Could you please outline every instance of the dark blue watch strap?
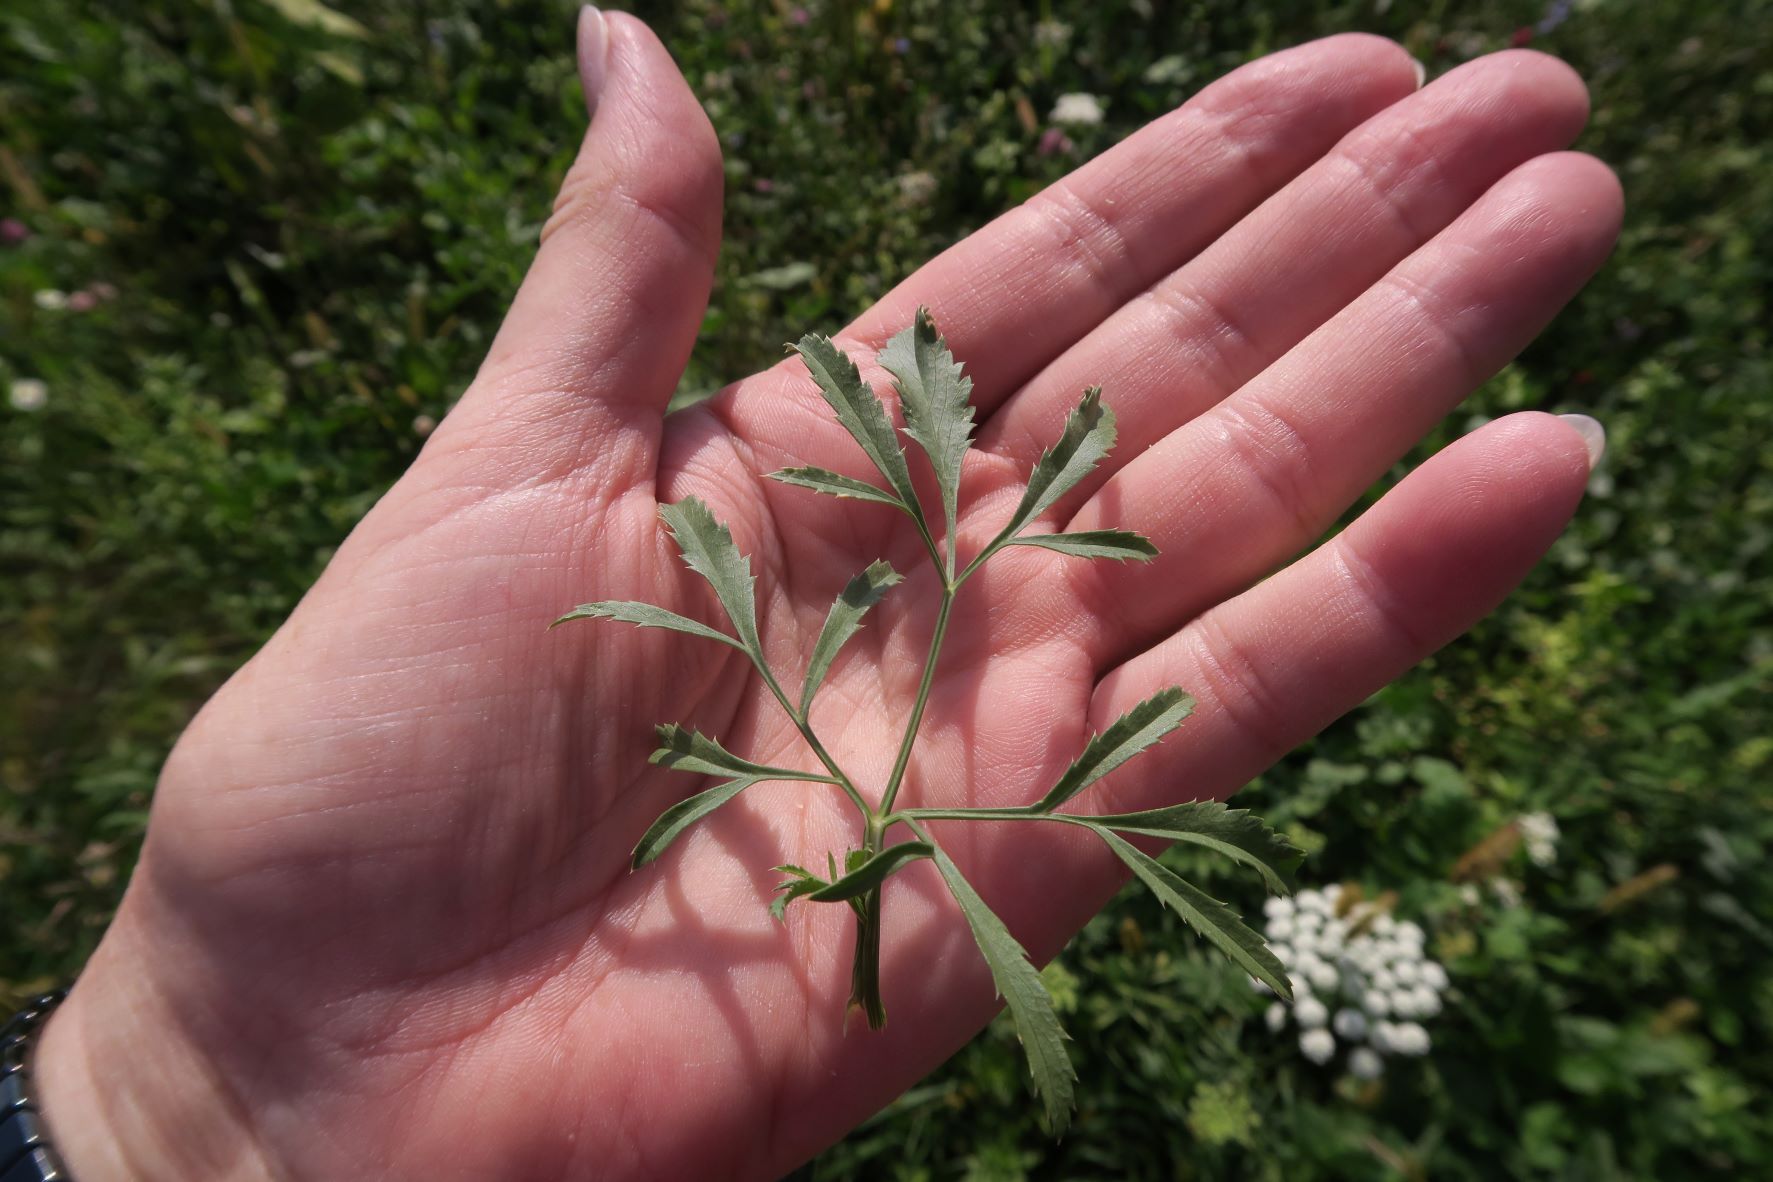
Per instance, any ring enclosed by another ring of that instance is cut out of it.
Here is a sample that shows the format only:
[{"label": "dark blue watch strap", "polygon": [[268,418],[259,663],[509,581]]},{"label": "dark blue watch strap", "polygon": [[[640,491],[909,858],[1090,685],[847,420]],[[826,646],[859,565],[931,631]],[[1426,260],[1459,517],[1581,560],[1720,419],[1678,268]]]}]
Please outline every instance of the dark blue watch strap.
[{"label": "dark blue watch strap", "polygon": [[30,1040],[65,994],[59,991],[34,998],[0,1030],[0,1182],[71,1182],[71,1177],[50,1145],[26,1068]]}]

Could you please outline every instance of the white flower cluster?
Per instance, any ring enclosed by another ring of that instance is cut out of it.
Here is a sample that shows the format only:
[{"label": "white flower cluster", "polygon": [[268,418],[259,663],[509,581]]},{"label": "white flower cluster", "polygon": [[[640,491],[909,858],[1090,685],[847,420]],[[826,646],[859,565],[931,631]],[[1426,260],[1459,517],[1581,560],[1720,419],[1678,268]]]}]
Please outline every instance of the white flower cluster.
[{"label": "white flower cluster", "polygon": [[1098,98],[1088,93],[1068,93],[1059,97],[1050,115],[1051,122],[1061,125],[1082,126],[1101,124],[1104,117],[1104,106]]},{"label": "white flower cluster", "polygon": [[[1274,953],[1286,967],[1296,995],[1291,1009],[1278,1001],[1267,1009],[1266,1023],[1276,1034],[1285,1028],[1289,1013],[1299,1028],[1299,1051],[1314,1063],[1325,1064],[1335,1055],[1338,1039],[1354,1045],[1348,1054],[1347,1070],[1360,1079],[1376,1079],[1383,1071],[1382,1055],[1422,1056],[1430,1050],[1430,1037],[1420,1020],[1438,1015],[1449,979],[1442,965],[1424,956],[1425,933],[1419,926],[1361,904],[1341,910],[1341,887],[1333,885],[1320,890],[1304,890],[1292,899],[1272,898],[1266,902],[1266,937]],[[1258,991],[1271,992],[1257,981]]]},{"label": "white flower cluster", "polygon": [[1561,834],[1556,821],[1548,812],[1536,812],[1520,816],[1515,822],[1530,860],[1538,867],[1547,868],[1557,861],[1557,843]]}]

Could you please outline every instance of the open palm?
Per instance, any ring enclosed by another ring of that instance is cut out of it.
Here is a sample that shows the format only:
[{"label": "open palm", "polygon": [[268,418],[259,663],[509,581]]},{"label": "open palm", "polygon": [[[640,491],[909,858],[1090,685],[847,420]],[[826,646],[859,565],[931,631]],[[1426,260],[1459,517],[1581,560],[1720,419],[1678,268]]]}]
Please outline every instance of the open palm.
[{"label": "open palm", "polygon": [[[813,728],[866,794],[879,796],[912,704],[940,585],[903,516],[761,480],[790,464],[873,475],[793,359],[678,415],[663,414],[702,317],[719,237],[721,169],[715,137],[668,55],[638,21],[588,16],[580,40],[596,116],[532,271],[480,375],[410,471],[363,522],[283,629],[207,706],[167,764],[141,865],[115,925],[47,1036],[41,1067],[51,1115],[79,1177],[772,1178],[829,1142],[953,1052],[992,1012],[991,979],[927,864],[894,878],[885,917],[886,1031],[844,1025],[853,924],[848,908],[798,905],[784,927],[767,915],[778,862],[818,865],[858,843],[855,815],[833,787],[763,783],[692,831],[652,867],[628,873],[635,838],[694,781],[647,765],[655,722],[683,721],[755,761],[813,770],[819,764],[742,656],[716,644],[603,622],[547,633],[552,618],[587,599],[644,599],[722,625],[708,587],[683,569],[657,518],[659,503],[701,497],[752,557],[765,652],[789,685],[844,581],[878,557],[909,573],[837,663],[812,715]],[[1492,608],[1549,546],[1581,496],[1596,439],[1537,413],[1496,421],[1438,455],[1347,530],[1283,568],[1476,384],[1512,357],[1601,262],[1618,227],[1619,190],[1604,166],[1561,151],[1585,120],[1584,89],[1558,62],[1523,52],[1477,60],[1418,93],[1414,64],[1396,44],[1352,35],[1289,50],[1247,66],[926,266],[838,337],[891,404],[872,355],[926,303],[974,380],[980,440],[962,483],[962,560],[997,531],[1085,384],[1101,384],[1121,423],[1119,448],[1046,518],[1050,527],[1137,529],[1162,551],[1150,564],[1087,563],[1020,548],[995,557],[960,598],[902,800],[977,805],[1026,803],[1047,789],[1091,733],[1161,686],[1182,685],[1201,703],[1182,731],[1078,802],[1092,811],[1224,796]],[[977,825],[936,833],[1035,956],[1053,953],[1119,886],[1118,864],[1073,834]]]}]

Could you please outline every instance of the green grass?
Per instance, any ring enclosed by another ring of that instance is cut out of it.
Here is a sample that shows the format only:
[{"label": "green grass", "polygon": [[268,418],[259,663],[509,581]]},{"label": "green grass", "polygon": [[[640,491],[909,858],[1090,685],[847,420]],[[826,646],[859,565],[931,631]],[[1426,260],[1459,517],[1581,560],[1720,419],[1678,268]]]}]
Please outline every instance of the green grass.
[{"label": "green grass", "polygon": [[[1247,797],[1314,850],[1303,877],[1397,891],[1451,969],[1461,1000],[1434,1023],[1435,1053],[1362,1089],[1312,1068],[1261,1025],[1259,1001],[1166,916],[1134,896],[1089,928],[1050,971],[1074,1030],[1087,1107],[1062,1145],[1038,1134],[1008,1032],[999,1027],[809,1171],[816,1178],[1749,1177],[1773,1169],[1773,880],[1767,780],[1773,771],[1773,368],[1768,359],[1773,230],[1773,4],[1584,3],[1533,43],[1573,62],[1592,81],[1596,116],[1581,145],[1621,171],[1629,212],[1619,253],[1573,307],[1412,459],[1491,416],[1524,407],[1589,411],[1608,424],[1612,453],[1574,527],[1521,593],[1475,633],[1286,760]],[[354,5],[355,27],[297,25],[307,2],[15,0],[0,17],[0,210],[32,233],[0,249],[0,390],[25,377],[47,383],[44,408],[0,412],[0,993],[13,995],[72,974],[98,937],[128,873],[159,762],[193,710],[275,627],[350,527],[417,451],[416,418],[441,415],[469,379],[515,285],[584,122],[570,59],[571,6],[523,0]],[[1540,4],[1161,4],[1050,5],[1069,36],[1036,38],[1033,7],[916,2],[812,4],[804,27],[782,6],[646,5],[724,136],[728,231],[713,304],[681,395],[694,398],[779,356],[779,342],[842,322],[925,258],[1240,61],[1311,36],[1354,27],[1398,36],[1437,73],[1545,18]],[[1565,832],[1556,865],[1539,870],[1515,854],[1500,867],[1524,901],[1467,906],[1450,876],[1463,855],[1517,814],[1549,810]],[[1039,155],[1042,118],[1060,92],[1103,95],[1110,117],[1065,155]],[[86,312],[40,308],[38,291],[88,291],[115,288]]]}]

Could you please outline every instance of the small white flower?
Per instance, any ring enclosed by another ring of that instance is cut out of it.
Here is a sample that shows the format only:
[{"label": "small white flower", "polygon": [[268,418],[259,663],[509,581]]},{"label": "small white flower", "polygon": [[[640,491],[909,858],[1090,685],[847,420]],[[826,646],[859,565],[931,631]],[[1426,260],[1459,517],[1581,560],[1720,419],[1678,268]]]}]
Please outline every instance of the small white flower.
[{"label": "small white flower", "polygon": [[1314,989],[1327,992],[1335,989],[1340,982],[1340,975],[1333,965],[1320,961],[1310,969],[1307,975]]},{"label": "small white flower", "polygon": [[1433,961],[1425,961],[1421,967],[1422,982],[1431,989],[1437,991],[1445,990],[1449,984],[1449,979],[1445,969],[1440,963]]},{"label": "small white flower", "polygon": [[1074,126],[1095,125],[1103,122],[1104,112],[1103,104],[1094,96],[1086,93],[1073,93],[1060,96],[1051,112],[1050,119],[1055,124]]},{"label": "small white flower", "polygon": [[1525,844],[1530,859],[1534,864],[1543,868],[1551,865],[1557,861],[1557,843],[1561,833],[1556,821],[1549,813],[1541,811],[1521,816],[1516,821],[1517,828]]},{"label": "small white flower", "polygon": [[1302,950],[1297,953],[1296,959],[1290,967],[1293,969],[1295,977],[1303,977],[1309,980],[1315,980],[1317,969],[1325,964],[1315,953]]},{"label": "small white flower", "polygon": [[1324,887],[1321,892],[1326,901],[1333,905],[1338,903],[1343,892],[1343,888],[1341,884],[1331,884]]},{"label": "small white flower", "polygon": [[1299,897],[1300,910],[1314,913],[1320,917],[1326,916],[1331,912],[1332,908],[1330,903],[1321,892],[1315,891],[1303,892]]},{"label": "small white flower", "polygon": [[1399,961],[1393,965],[1391,971],[1395,980],[1398,984],[1408,986],[1416,984],[1421,978],[1421,962],[1413,959],[1407,959]]},{"label": "small white flower", "polygon": [[1390,914],[1386,913],[1378,916],[1372,925],[1371,930],[1374,936],[1383,939],[1391,936],[1398,925]]},{"label": "small white flower", "polygon": [[1419,925],[1411,921],[1404,921],[1397,924],[1393,932],[1394,938],[1407,949],[1418,950],[1423,946],[1425,939],[1425,932]]},{"label": "small white flower", "polygon": [[1476,907],[1481,902],[1481,893],[1476,883],[1464,883],[1459,890],[1459,896],[1462,903],[1469,907]]},{"label": "small white flower", "polygon": [[1362,1039],[1366,1034],[1368,1027],[1367,1017],[1358,1010],[1345,1008],[1335,1014],[1332,1024],[1333,1032],[1344,1039],[1353,1041]]},{"label": "small white flower", "polygon": [[1275,1002],[1269,1006],[1265,1012],[1265,1021],[1270,1031],[1277,1033],[1282,1030],[1286,1023],[1288,1014],[1286,1006],[1279,1002]]},{"label": "small white flower", "polygon": [[1383,1072],[1383,1061],[1379,1055],[1368,1047],[1358,1047],[1350,1053],[1347,1063],[1349,1073],[1358,1079],[1371,1080],[1379,1078]]},{"label": "small white flower", "polygon": [[9,402],[14,409],[24,412],[32,412],[42,409],[47,402],[48,386],[43,380],[31,378],[16,379],[11,385],[9,393]]},{"label": "small white flower", "polygon": [[1391,1033],[1391,1042],[1397,1053],[1410,1056],[1418,1056],[1425,1055],[1431,1047],[1431,1041],[1426,1031],[1419,1023],[1408,1022],[1396,1026]]},{"label": "small white flower", "polygon": [[1499,877],[1491,881],[1492,891],[1500,902],[1506,907],[1512,908],[1518,906],[1521,901],[1521,894],[1519,888],[1511,880]]},{"label": "small white flower", "polygon": [[1283,942],[1275,942],[1270,944],[1270,951],[1285,965],[1291,966],[1296,952],[1290,944]]},{"label": "small white flower", "polygon": [[1388,991],[1393,989],[1398,982],[1392,969],[1388,967],[1382,967],[1370,975],[1369,982],[1371,988]]},{"label": "small white flower", "polygon": [[1293,1008],[1294,1019],[1302,1028],[1311,1029],[1323,1027],[1328,1020],[1328,1010],[1322,1002],[1311,996],[1307,996],[1297,1001]]},{"label": "small white flower", "polygon": [[1373,1024],[1369,1033],[1369,1041],[1373,1049],[1380,1053],[1391,1053],[1396,1050],[1394,1039],[1396,1028],[1394,1024],[1388,1021],[1381,1020]]},{"label": "small white flower", "polygon": [[37,308],[48,311],[57,311],[65,309],[68,304],[68,294],[56,289],[38,289],[33,296],[33,302]]},{"label": "small white flower", "polygon": [[1415,1017],[1415,994],[1413,989],[1391,990],[1388,994],[1388,1007],[1392,1015],[1401,1018]]},{"label": "small white flower", "polygon": [[1295,934],[1295,925],[1291,917],[1280,917],[1269,920],[1266,933],[1270,941],[1285,940],[1289,939]]},{"label": "small white flower", "polygon": [[1333,919],[1324,925],[1321,937],[1324,941],[1332,943],[1339,947],[1345,944],[1348,938],[1348,925],[1342,919]]},{"label": "small white flower", "polygon": [[1442,1008],[1442,1004],[1437,992],[1425,985],[1418,985],[1414,991],[1414,1012],[1417,1017],[1432,1017],[1438,1014]]},{"label": "small white flower", "polygon": [[1299,1044],[1301,1053],[1308,1059],[1320,1065],[1328,1061],[1334,1054],[1336,1045],[1334,1037],[1326,1029],[1312,1029],[1304,1032],[1300,1037]]},{"label": "small white flower", "polygon": [[1390,1013],[1390,998],[1388,993],[1379,989],[1370,989],[1361,996],[1360,1005],[1369,1014],[1375,1017],[1383,1017]]},{"label": "small white flower", "polygon": [[1264,913],[1271,920],[1291,917],[1295,908],[1292,900],[1284,897],[1269,897],[1264,904]]}]

